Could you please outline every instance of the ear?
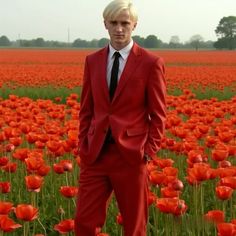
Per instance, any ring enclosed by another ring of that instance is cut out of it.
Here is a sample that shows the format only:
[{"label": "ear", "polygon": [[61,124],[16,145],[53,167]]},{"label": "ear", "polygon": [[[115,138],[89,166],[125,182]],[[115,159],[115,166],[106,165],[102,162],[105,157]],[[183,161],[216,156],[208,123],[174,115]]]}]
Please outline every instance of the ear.
[{"label": "ear", "polygon": [[133,30],[136,28],[137,24],[137,21],[134,25]]},{"label": "ear", "polygon": [[107,30],[107,23],[104,19],[104,25]]}]

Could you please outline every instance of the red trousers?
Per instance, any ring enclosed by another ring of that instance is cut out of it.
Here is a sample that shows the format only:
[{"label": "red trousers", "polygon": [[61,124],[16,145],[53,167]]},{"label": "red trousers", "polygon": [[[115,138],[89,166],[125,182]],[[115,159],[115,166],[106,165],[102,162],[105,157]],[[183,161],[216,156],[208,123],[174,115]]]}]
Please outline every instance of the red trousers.
[{"label": "red trousers", "polygon": [[79,190],[75,220],[75,236],[96,236],[95,231],[97,227],[103,227],[106,217],[107,206],[112,192],[114,192],[123,221],[124,233],[125,236],[146,236],[146,227],[148,215],[148,187],[147,172],[145,162],[132,166],[125,161],[120,154],[115,144],[107,144],[105,148],[104,148],[96,162],[89,166],[81,164],[81,168],[79,182]]}]

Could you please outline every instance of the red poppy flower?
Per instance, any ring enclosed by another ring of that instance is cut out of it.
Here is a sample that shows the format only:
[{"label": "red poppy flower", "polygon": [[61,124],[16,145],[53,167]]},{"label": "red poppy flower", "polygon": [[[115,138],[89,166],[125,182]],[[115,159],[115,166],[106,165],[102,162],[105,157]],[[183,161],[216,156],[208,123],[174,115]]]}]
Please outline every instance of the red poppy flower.
[{"label": "red poppy flower", "polygon": [[205,140],[205,141],[207,147],[212,147],[216,144],[218,140],[217,137],[213,136],[207,136]]},{"label": "red poppy flower", "polygon": [[60,97],[56,97],[54,98],[55,102],[61,102],[62,100],[62,98]]},{"label": "red poppy flower", "polygon": [[231,131],[220,131],[222,132],[218,132],[218,136],[221,141],[226,143],[233,139],[234,135]]},{"label": "red poppy flower", "polygon": [[230,223],[231,223],[236,225],[236,219],[232,219]]},{"label": "red poppy flower", "polygon": [[71,198],[76,196],[78,192],[78,187],[66,186],[61,186],[60,189],[60,193],[64,196],[68,198]]},{"label": "red poppy flower", "polygon": [[236,176],[232,176],[221,178],[220,183],[220,185],[225,186],[231,187],[232,189],[236,189]]},{"label": "red poppy flower", "polygon": [[228,149],[213,149],[212,152],[212,159],[215,161],[222,161],[224,160],[228,157],[229,153]]},{"label": "red poppy flower", "polygon": [[22,142],[22,138],[20,137],[11,137],[13,138],[9,138],[9,142],[15,146],[13,147],[15,147],[19,146]]},{"label": "red poppy flower", "polygon": [[161,188],[161,197],[166,198],[170,198],[179,197],[180,193],[180,191],[177,191],[169,187],[165,187]]},{"label": "red poppy flower", "polygon": [[13,208],[13,204],[10,202],[6,202],[0,201],[0,215],[7,215]]},{"label": "red poppy flower", "polygon": [[26,136],[27,141],[31,144],[36,142],[38,138],[37,134],[33,132],[29,132]]},{"label": "red poppy flower", "polygon": [[158,197],[156,206],[161,212],[166,213],[170,213],[174,215],[180,215],[185,213],[187,209],[187,207],[184,201],[177,198],[159,198]]},{"label": "red poppy flower", "polygon": [[229,155],[233,156],[236,155],[236,144],[231,144],[233,145],[230,144],[228,145]]},{"label": "red poppy flower", "polygon": [[73,169],[73,165],[71,160],[61,160],[60,163],[63,167],[64,169],[64,171],[69,171],[70,173]]},{"label": "red poppy flower", "polygon": [[19,127],[21,131],[25,134],[29,133],[31,128],[30,129],[30,125],[25,122],[21,122],[20,126]]},{"label": "red poppy flower", "polygon": [[157,197],[153,192],[149,191],[148,194],[148,204],[149,206],[153,204],[155,202],[156,202]]},{"label": "red poppy flower", "polygon": [[166,176],[163,172],[155,170],[153,171],[151,171],[149,175],[149,179],[152,184],[157,185],[161,185],[164,181],[166,177]]},{"label": "red poppy flower", "polygon": [[216,194],[219,199],[224,200],[230,199],[233,193],[233,189],[231,187],[225,186],[217,186],[216,189]]},{"label": "red poppy flower", "polygon": [[7,172],[12,173],[16,172],[17,167],[17,163],[9,162],[4,166],[3,165],[2,169]]},{"label": "red poppy flower", "polygon": [[175,146],[173,145],[177,142],[175,140],[170,138],[166,138],[165,142],[166,140],[166,145],[170,147],[171,146]]},{"label": "red poppy flower", "polygon": [[44,160],[42,154],[38,153],[35,153],[32,155],[29,154],[29,157],[25,159],[25,163],[27,167],[27,170],[32,171],[38,170],[43,164],[44,166]]},{"label": "red poppy flower", "polygon": [[42,142],[38,140],[38,141],[35,142],[35,146],[40,149],[44,149],[45,145],[46,144]]},{"label": "red poppy flower", "polygon": [[5,146],[5,148],[6,152],[10,152],[14,150],[15,148],[15,146],[13,144],[9,143]]},{"label": "red poppy flower", "polygon": [[5,232],[11,232],[16,229],[20,227],[23,227],[19,224],[17,224],[11,219],[6,215],[0,215],[0,230],[1,230]]},{"label": "red poppy flower", "polygon": [[25,179],[26,184],[28,191],[30,191],[39,192],[41,187],[43,183],[43,177],[35,175],[29,175],[31,176],[26,176]]},{"label": "red poppy flower", "polygon": [[96,227],[95,231],[95,235],[97,236],[100,232],[101,233],[102,230],[101,227]]},{"label": "red poppy flower", "polygon": [[174,167],[169,166],[171,167],[166,167],[163,169],[163,173],[167,176],[172,176],[176,177],[178,174],[178,169]]},{"label": "red poppy flower", "polygon": [[50,150],[52,152],[56,152],[60,147],[61,145],[59,141],[54,140],[50,140],[46,142],[46,145],[49,151]]},{"label": "red poppy flower", "polygon": [[38,209],[34,207],[31,205],[23,204],[19,204],[15,209],[15,213],[17,218],[24,221],[32,221],[38,217]]},{"label": "red poppy flower", "polygon": [[228,177],[236,176],[236,167],[234,166],[231,166],[223,168],[218,168],[219,173],[219,177],[221,178]]},{"label": "red poppy flower", "polygon": [[118,213],[116,217],[116,222],[120,225],[124,224],[123,223],[123,219],[121,215],[121,213]]},{"label": "red poppy flower", "polygon": [[53,165],[53,169],[55,173],[59,174],[63,174],[65,172],[64,167],[61,163],[56,163],[54,164]]},{"label": "red poppy flower", "polygon": [[1,157],[0,160],[0,167],[3,166],[4,166],[8,163],[9,159],[8,157],[4,156],[5,157]]},{"label": "red poppy flower", "polygon": [[235,236],[236,234],[236,225],[231,223],[220,223],[217,225],[218,235],[219,236]]},{"label": "red poppy flower", "polygon": [[157,158],[153,160],[154,164],[155,164],[162,169],[166,167],[171,167],[173,165],[174,161],[171,159],[166,158],[168,159],[163,159]]},{"label": "red poppy flower", "polygon": [[73,147],[73,148],[77,146],[78,140],[78,130],[69,130],[68,133],[68,140],[67,140],[71,147]]},{"label": "red poppy flower", "polygon": [[195,163],[193,166],[193,168],[189,168],[187,171],[188,173],[188,177],[189,175],[190,179],[195,180],[197,182],[207,180],[209,179],[211,174],[210,170],[210,166],[208,164],[204,163]]},{"label": "red poppy flower", "polygon": [[188,167],[192,168],[194,164],[195,163],[199,163],[203,162],[204,159],[203,152],[202,150],[196,150],[194,149],[188,152],[188,160],[187,158]]},{"label": "red poppy flower", "polygon": [[179,191],[183,190],[184,186],[182,181],[178,179],[176,179],[174,180],[168,184],[168,187],[172,188],[174,190]]},{"label": "red poppy flower", "polygon": [[222,160],[224,161],[220,161],[218,164],[219,169],[220,168],[224,168],[232,166],[231,162],[226,160]]},{"label": "red poppy flower", "polygon": [[60,223],[55,225],[54,228],[54,230],[58,231],[61,234],[65,234],[74,230],[74,220],[70,219],[67,219],[60,222]]},{"label": "red poppy flower", "polygon": [[210,211],[209,211],[204,215],[207,220],[216,224],[224,222],[225,218],[224,212],[220,210],[212,210]]},{"label": "red poppy flower", "polygon": [[0,193],[9,193],[11,190],[11,186],[10,182],[0,182]]},{"label": "red poppy flower", "polygon": [[50,166],[46,165],[41,165],[43,166],[39,166],[41,167],[35,172],[36,174],[41,176],[45,176],[50,172],[51,168]]},{"label": "red poppy flower", "polygon": [[13,153],[13,157],[16,159],[18,159],[22,161],[25,161],[23,160],[27,158],[30,151],[29,149],[25,148],[20,148],[22,149],[18,149]]}]

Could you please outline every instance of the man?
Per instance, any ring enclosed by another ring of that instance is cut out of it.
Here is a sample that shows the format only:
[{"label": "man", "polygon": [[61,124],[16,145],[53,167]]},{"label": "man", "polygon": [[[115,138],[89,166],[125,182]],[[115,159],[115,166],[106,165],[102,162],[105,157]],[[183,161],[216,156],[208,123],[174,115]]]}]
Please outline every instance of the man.
[{"label": "man", "polygon": [[148,158],[153,158],[159,149],[166,116],[166,106],[165,102],[166,90],[163,61],[140,47],[132,40],[131,35],[137,24],[137,14],[132,4],[125,0],[113,0],[105,9],[103,13],[105,27],[108,31],[110,38],[110,42],[108,46],[88,56],[85,63],[83,90],[81,96],[79,137],[80,145],[81,168],[79,182],[79,190],[75,223],[75,231],[77,236],[94,236],[97,227],[102,227],[105,221],[108,201],[113,190],[123,219],[124,236],[145,236],[148,213],[147,196],[148,192],[146,162]]}]

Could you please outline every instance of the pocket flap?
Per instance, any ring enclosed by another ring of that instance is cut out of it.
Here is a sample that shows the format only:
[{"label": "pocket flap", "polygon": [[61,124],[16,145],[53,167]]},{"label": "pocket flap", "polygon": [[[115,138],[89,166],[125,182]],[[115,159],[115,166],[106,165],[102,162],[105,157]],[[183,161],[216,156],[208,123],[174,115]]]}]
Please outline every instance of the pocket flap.
[{"label": "pocket flap", "polygon": [[135,128],[127,129],[127,135],[130,136],[134,136],[143,134],[147,132],[147,129],[142,127],[143,128]]}]

